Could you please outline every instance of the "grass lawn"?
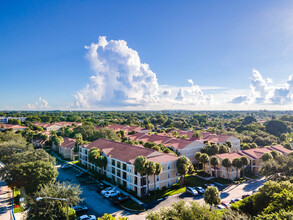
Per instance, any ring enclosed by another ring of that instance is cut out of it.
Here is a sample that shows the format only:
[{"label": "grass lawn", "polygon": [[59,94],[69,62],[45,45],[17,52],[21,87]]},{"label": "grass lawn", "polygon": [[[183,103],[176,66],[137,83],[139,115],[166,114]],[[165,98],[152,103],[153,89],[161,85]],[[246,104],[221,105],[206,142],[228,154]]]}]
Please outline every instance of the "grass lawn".
[{"label": "grass lawn", "polygon": [[215,178],[214,177],[213,181],[218,182],[218,183],[228,185],[233,183],[234,182],[228,179],[226,179],[219,177]]},{"label": "grass lawn", "polygon": [[195,176],[191,175],[186,175],[185,178],[185,182],[184,186],[180,188],[180,184],[179,182],[171,186],[171,188],[166,189],[157,191],[156,195],[152,192],[151,196],[143,197],[145,198],[139,198],[142,202],[146,203],[162,198],[169,196],[176,195],[174,194],[184,193],[186,190],[186,186],[193,186],[191,187],[199,186],[203,187],[206,182],[207,184],[207,181],[201,179]]},{"label": "grass lawn", "polygon": [[144,208],[142,207],[136,202],[130,199],[131,200],[128,200],[124,202],[121,204],[123,207],[131,209],[137,211],[144,211]]}]

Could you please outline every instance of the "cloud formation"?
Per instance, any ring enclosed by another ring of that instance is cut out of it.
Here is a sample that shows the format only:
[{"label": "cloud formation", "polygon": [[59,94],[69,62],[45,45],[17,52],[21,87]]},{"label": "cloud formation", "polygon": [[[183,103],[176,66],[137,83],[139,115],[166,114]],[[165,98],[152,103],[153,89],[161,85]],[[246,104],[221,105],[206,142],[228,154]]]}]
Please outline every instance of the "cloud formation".
[{"label": "cloud formation", "polygon": [[159,106],[164,107],[175,106],[190,105],[208,104],[212,101],[212,96],[205,96],[199,86],[194,84],[193,79],[188,79],[189,87],[178,87],[175,95],[172,86],[159,86],[155,72],[151,71],[148,64],[142,63],[138,54],[136,51],[128,47],[127,42],[123,40],[113,40],[107,41],[106,37],[100,35],[98,42],[85,47],[88,51],[86,56],[91,65],[94,75],[90,77],[86,86],[74,95],[75,101],[75,107],[86,109],[106,107],[110,108],[122,106],[146,106],[155,108]]},{"label": "cloud formation", "polygon": [[126,41],[122,40],[115,40],[107,41],[105,36],[99,37],[99,38],[98,43],[93,43],[89,46],[85,46],[88,50],[87,57],[90,62],[91,66],[94,71],[94,75],[90,77],[89,81],[85,88],[75,94],[75,106],[83,108],[90,108],[93,106],[114,106],[137,105],[141,105],[147,103],[155,102],[158,95],[159,86],[157,81],[156,74],[151,71],[148,64],[142,63],[136,51],[128,47]]},{"label": "cloud formation", "polygon": [[39,97],[38,101],[33,104],[27,104],[27,108],[30,110],[45,110],[50,108],[50,107],[47,101],[41,97]]},{"label": "cloud formation", "polygon": [[269,85],[267,84],[272,84],[273,82],[270,78],[264,79],[260,72],[256,70],[253,70],[253,76],[251,79],[250,90],[250,94],[246,96],[239,96],[235,98],[232,99],[231,103],[238,104],[242,103],[251,105],[254,104],[262,104],[279,105],[283,105],[288,104],[293,101],[293,75],[289,76],[289,78],[285,84],[284,87],[278,87],[274,85]]}]

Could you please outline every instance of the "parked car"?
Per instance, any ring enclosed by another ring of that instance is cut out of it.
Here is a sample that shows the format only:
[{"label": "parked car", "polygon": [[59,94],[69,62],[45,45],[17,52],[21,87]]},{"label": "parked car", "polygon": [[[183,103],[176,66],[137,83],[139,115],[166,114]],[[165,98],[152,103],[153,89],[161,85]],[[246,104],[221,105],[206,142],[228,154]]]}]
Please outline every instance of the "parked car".
[{"label": "parked car", "polygon": [[120,195],[120,191],[116,190],[110,190],[112,191],[108,191],[102,195],[104,195],[104,197],[109,198],[110,198]]},{"label": "parked car", "polygon": [[75,206],[73,206],[73,210],[74,209],[76,213],[82,213],[87,211],[89,209],[85,206],[79,205]]},{"label": "parked car", "polygon": [[100,183],[99,183],[97,187],[97,192],[99,193],[103,190],[111,186],[106,184]]},{"label": "parked car", "polygon": [[73,167],[69,164],[62,164],[61,167],[61,169],[67,169]]},{"label": "parked car", "polygon": [[109,186],[111,187],[108,187],[101,191],[101,193],[103,196],[106,192],[114,190],[116,188]]},{"label": "parked car", "polygon": [[192,194],[194,196],[198,195],[198,193],[195,189],[191,187],[187,187],[186,190],[186,191],[188,194]]},{"label": "parked car", "polygon": [[251,195],[253,195],[251,193],[247,193],[247,194],[242,195],[242,199],[243,199],[250,196]]},{"label": "parked car", "polygon": [[80,173],[76,175],[76,178],[84,177],[87,176],[87,173],[83,172],[80,172]]},{"label": "parked car", "polygon": [[203,194],[205,191],[205,189],[201,187],[194,187],[194,188],[198,193]]},{"label": "parked car", "polygon": [[97,219],[95,215],[83,215],[79,217],[78,216],[77,220],[96,220]]},{"label": "parked car", "polygon": [[222,205],[226,207],[226,208],[230,208],[231,206],[231,204],[227,202],[222,201],[221,204]]},{"label": "parked car", "polygon": [[239,201],[243,199],[235,198],[237,199],[232,199],[230,203],[231,204]]},{"label": "parked car", "polygon": [[113,201],[114,204],[119,204],[130,199],[130,196],[122,194],[120,195],[115,199]]},{"label": "parked car", "polygon": [[222,205],[217,205],[215,208],[215,209],[220,210],[227,208],[226,207]]}]

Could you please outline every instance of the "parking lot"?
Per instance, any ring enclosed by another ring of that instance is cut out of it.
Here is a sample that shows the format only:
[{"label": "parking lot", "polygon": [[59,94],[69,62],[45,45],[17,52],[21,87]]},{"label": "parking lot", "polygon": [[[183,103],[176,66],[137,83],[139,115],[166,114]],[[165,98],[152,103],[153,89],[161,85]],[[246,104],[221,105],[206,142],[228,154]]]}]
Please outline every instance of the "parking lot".
[{"label": "parking lot", "polygon": [[119,211],[124,213],[124,215],[127,214],[124,210],[122,211],[120,207],[113,204],[107,199],[106,200],[103,196],[96,192],[97,187],[97,183],[88,178],[89,177],[77,178],[75,177],[80,171],[73,167],[72,168],[62,169],[61,170],[60,165],[58,165],[58,173],[59,171],[58,180],[61,182],[67,182],[73,184],[79,184],[82,191],[81,199],[82,198],[84,199],[82,203],[80,204],[87,206],[88,210],[86,214],[91,214],[95,215],[99,217],[107,213],[111,214]]}]

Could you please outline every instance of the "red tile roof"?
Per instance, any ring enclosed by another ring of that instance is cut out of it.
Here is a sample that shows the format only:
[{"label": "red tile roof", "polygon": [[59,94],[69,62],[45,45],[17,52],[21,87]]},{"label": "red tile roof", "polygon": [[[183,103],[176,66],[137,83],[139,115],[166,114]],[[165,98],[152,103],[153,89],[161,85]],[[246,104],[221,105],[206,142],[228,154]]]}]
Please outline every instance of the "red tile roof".
[{"label": "red tile roof", "polygon": [[164,145],[168,147],[169,146],[171,146],[176,149],[182,149],[189,145],[193,143],[195,141],[193,141],[186,139],[173,139],[169,141],[165,144]]},{"label": "red tile roof", "polygon": [[238,152],[229,153],[217,154],[217,157],[221,159],[222,160],[226,158],[228,158],[232,161],[234,160],[232,159],[238,158],[242,158],[240,157],[245,156],[249,159],[253,159],[253,158],[247,155],[246,155],[241,151],[236,151]]},{"label": "red tile roof", "polygon": [[162,144],[166,143],[171,140],[172,140],[172,138],[167,136],[153,135],[146,135],[136,140],[142,140],[144,142],[150,142],[158,144]]},{"label": "red tile roof", "polygon": [[[24,129],[28,127],[19,125],[11,124],[3,124],[5,129],[11,129],[9,128],[16,129]],[[0,127],[1,129],[1,124]]]},{"label": "red tile roof", "polygon": [[117,142],[104,139],[99,139],[86,145],[83,145],[85,148],[90,149],[95,147],[99,149],[105,153],[108,157],[110,157],[129,163],[133,164],[135,160],[136,157],[140,156],[144,156],[149,160],[156,162],[162,163],[163,162],[173,161],[178,159],[178,157],[173,155],[167,154],[150,149],[144,148],[140,147],[142,146],[137,146],[124,143]]},{"label": "red tile roof", "polygon": [[145,136],[147,134],[141,133],[137,133],[130,135],[126,135],[129,139],[134,140],[135,140],[139,141],[140,139],[141,138]]},{"label": "red tile roof", "polygon": [[221,135],[211,134],[202,139],[205,141],[207,141],[211,143],[222,143],[227,141],[231,136],[232,135]]},{"label": "red tile roof", "polygon": [[273,151],[269,148],[265,147],[261,148],[259,148],[244,150],[242,152],[247,155],[255,159],[261,159],[261,157],[262,157],[264,153],[270,152]]},{"label": "red tile roof", "polygon": [[278,151],[284,154],[288,154],[292,152],[291,150],[287,149],[280,145],[275,145],[268,147],[273,150]]},{"label": "red tile roof", "polygon": [[64,141],[61,145],[62,148],[74,148],[75,147],[75,143],[76,143],[75,139],[65,137],[64,140]]}]

